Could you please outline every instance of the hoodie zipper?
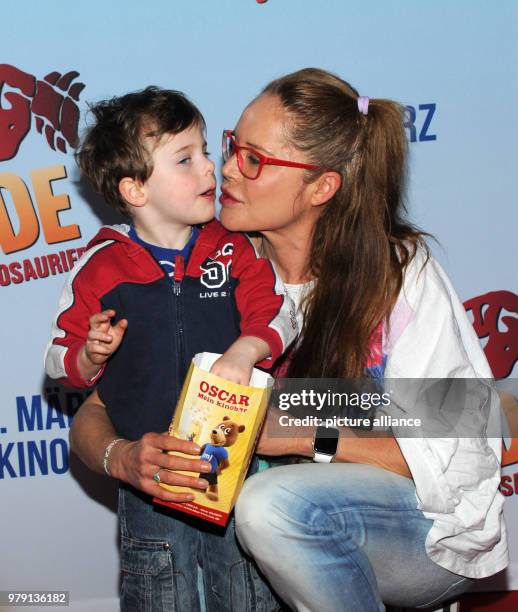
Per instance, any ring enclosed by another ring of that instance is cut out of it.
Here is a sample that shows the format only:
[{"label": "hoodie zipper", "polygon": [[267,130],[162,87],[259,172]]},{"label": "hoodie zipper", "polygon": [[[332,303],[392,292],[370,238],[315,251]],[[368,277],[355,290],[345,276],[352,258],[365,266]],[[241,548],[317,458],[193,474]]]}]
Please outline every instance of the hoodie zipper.
[{"label": "hoodie zipper", "polygon": [[177,368],[178,380],[181,387],[181,376],[182,366],[184,362],[184,344],[183,315],[181,299],[181,286],[185,273],[185,265],[183,256],[178,255],[175,259],[175,264],[173,282],[173,291],[175,298],[176,331],[177,339]]}]

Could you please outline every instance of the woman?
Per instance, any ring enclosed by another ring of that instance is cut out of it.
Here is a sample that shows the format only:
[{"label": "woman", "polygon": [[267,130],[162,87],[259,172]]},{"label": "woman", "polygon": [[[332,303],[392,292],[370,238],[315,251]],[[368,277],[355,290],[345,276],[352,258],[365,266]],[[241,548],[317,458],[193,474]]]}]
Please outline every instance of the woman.
[{"label": "woman", "polygon": [[[440,267],[429,256],[421,234],[402,219],[406,146],[401,107],[389,101],[363,98],[348,84],[327,72],[309,69],[275,80],[246,108],[230,138],[224,174],[221,221],[227,228],[240,231],[261,230],[260,250],[274,262],[294,299],[298,298],[294,285],[306,290],[302,336],[286,369],[288,378],[357,378],[370,369],[370,375],[410,379],[491,378],[491,371],[459,301]],[[280,467],[249,478],[236,507],[237,536],[284,600],[296,610],[380,610],[384,603],[409,607],[430,606],[463,592],[471,579],[491,575],[507,566],[507,553],[499,481],[500,440],[485,438],[489,403],[491,424],[497,416],[498,398],[489,385],[479,384],[468,406],[478,437],[421,438],[417,437],[379,438],[354,437],[342,430],[330,465],[306,464]],[[270,455],[295,454],[314,457],[312,429],[282,438],[263,435],[257,452]],[[261,154],[314,165],[312,170],[268,168],[261,163]],[[411,415],[427,396],[411,386],[397,400],[401,409]],[[253,166],[264,169],[254,182]]]},{"label": "woman", "polygon": [[[400,107],[388,101],[363,99],[346,83],[324,71],[307,69],[274,81],[247,107],[233,132],[225,132],[225,162],[221,220],[229,230],[261,232],[255,247],[273,262],[304,317],[302,338],[281,370],[290,377],[355,378],[368,370],[371,376],[418,378],[491,377],[487,363],[459,302],[440,268],[428,256],[420,233],[401,218],[406,148]],[[295,610],[380,610],[386,604],[413,606],[437,604],[466,590],[471,578],[491,575],[507,564],[505,533],[501,520],[502,498],[498,492],[500,441],[481,439],[360,438],[343,428],[330,465],[301,464],[280,467],[249,477],[235,510],[238,536],[282,598]],[[182,469],[174,458],[162,455],[160,450],[177,448],[180,442],[160,434],[147,434],[141,441],[115,444],[110,455],[110,472],[147,493],[168,497],[151,479],[158,468]],[[102,451],[116,435],[95,396],[78,411],[71,432],[72,448],[94,469],[102,470]],[[269,437],[267,427],[257,449],[264,455],[313,457],[314,428],[298,429],[293,437]],[[173,472],[163,474],[171,484],[186,478]],[[493,391],[487,390],[493,412],[497,409]]]}]

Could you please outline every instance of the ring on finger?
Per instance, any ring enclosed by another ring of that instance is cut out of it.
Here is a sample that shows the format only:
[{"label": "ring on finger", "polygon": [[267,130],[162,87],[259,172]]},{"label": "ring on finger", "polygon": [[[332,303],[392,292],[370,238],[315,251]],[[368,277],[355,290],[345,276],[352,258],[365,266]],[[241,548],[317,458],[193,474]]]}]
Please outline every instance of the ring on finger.
[{"label": "ring on finger", "polygon": [[156,483],[160,483],[161,481],[161,480],[159,472],[160,472],[162,468],[159,468],[156,473],[154,473],[152,477],[153,479]]}]

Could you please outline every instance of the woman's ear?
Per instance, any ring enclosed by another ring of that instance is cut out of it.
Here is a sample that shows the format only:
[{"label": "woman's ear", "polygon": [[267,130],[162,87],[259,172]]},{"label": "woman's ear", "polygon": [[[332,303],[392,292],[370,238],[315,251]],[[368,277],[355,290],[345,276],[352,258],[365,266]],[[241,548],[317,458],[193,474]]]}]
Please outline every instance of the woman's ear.
[{"label": "woman's ear", "polygon": [[311,198],[311,204],[314,206],[319,206],[324,204],[330,200],[334,196],[341,186],[341,177],[339,173],[334,171],[327,171],[316,180],[314,184],[314,189]]},{"label": "woman's ear", "polygon": [[121,195],[125,202],[130,206],[137,207],[141,207],[145,205],[147,201],[147,197],[142,183],[136,179],[125,177],[120,180],[118,188]]}]

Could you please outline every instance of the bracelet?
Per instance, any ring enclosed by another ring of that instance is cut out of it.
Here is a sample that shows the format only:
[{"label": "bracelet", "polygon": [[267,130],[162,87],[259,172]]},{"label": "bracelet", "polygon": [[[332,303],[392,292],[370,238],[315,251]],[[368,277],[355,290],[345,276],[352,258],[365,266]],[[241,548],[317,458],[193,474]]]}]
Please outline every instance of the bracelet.
[{"label": "bracelet", "polygon": [[109,458],[112,450],[115,445],[119,442],[125,440],[122,438],[119,438],[112,440],[107,446],[104,453],[103,466],[106,474],[111,477],[112,475],[109,470],[108,463]]}]

